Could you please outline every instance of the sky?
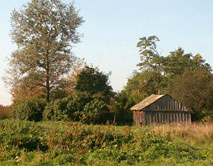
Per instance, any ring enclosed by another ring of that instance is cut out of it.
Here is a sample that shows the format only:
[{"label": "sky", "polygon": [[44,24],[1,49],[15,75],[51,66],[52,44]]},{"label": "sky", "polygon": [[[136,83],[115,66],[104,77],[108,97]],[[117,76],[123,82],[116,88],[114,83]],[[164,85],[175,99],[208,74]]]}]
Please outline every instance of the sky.
[{"label": "sky", "polygon": [[[159,37],[158,50],[163,56],[167,56],[171,50],[173,51],[180,47],[184,48],[185,52],[194,54],[199,53],[213,67],[213,0],[154,0],[99,0],[75,0],[75,7],[79,10],[79,14],[85,21],[79,29],[79,31],[82,35],[81,42],[75,45],[72,51],[77,56],[85,59],[88,64],[92,64],[99,67],[102,72],[111,72],[110,81],[114,91],[120,91],[126,84],[133,71],[138,69],[137,65],[140,61],[140,56],[136,45],[140,37],[155,35]],[[4,83],[2,77],[6,75],[5,70],[9,67],[7,59],[16,48],[9,35],[11,29],[10,22],[10,15],[13,9],[19,10],[23,4],[31,0],[8,0],[2,2],[0,8],[0,90],[0,105],[11,105],[11,97],[9,89]],[[70,3],[72,0],[61,0],[66,3]]]}]

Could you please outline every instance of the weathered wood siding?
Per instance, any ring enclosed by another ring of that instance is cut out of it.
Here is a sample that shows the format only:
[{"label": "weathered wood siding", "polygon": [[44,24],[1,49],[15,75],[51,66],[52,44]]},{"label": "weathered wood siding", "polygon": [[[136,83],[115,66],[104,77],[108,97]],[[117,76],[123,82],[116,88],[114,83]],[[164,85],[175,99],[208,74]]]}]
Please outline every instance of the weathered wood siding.
[{"label": "weathered wood siding", "polygon": [[154,111],[154,110],[161,111],[165,111],[163,110],[170,111],[189,111],[184,105],[180,103],[175,100],[170,96],[169,95],[165,95],[165,96],[161,98],[147,107],[142,110],[145,111],[151,111],[149,110]]},{"label": "weathered wood siding", "polygon": [[136,126],[141,126],[145,125],[145,121],[144,112],[142,111],[143,112],[139,111],[134,111],[133,114],[133,119],[136,124]]},{"label": "weathered wood siding", "polygon": [[140,111],[134,111],[133,113],[133,117],[136,124],[136,126],[140,126],[154,124],[176,123],[191,123],[191,115],[188,109],[182,104],[173,99],[171,96],[167,95],[166,95],[155,102],[151,104],[142,110]]},{"label": "weathered wood siding", "polygon": [[[141,125],[143,125],[158,124],[175,123],[191,123],[191,114],[189,112],[179,111],[147,111],[145,112],[144,113],[144,123]],[[142,126],[140,125],[138,125],[137,126],[138,122],[136,122],[137,127],[138,126]],[[137,118],[135,119],[137,120]]]}]

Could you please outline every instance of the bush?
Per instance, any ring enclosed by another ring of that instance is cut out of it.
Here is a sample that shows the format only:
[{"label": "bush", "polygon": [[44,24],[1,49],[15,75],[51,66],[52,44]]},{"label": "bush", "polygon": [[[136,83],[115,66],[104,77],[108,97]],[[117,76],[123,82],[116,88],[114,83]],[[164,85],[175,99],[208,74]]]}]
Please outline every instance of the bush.
[{"label": "bush", "polygon": [[[213,148],[212,143],[213,135],[212,124],[200,124],[177,127],[167,125],[165,126],[155,126],[139,128],[140,127],[118,126],[84,125],[80,123],[67,122],[40,122],[38,123],[26,121],[12,120],[2,120],[0,123],[0,165],[114,165],[118,166],[133,165],[161,165],[165,166],[176,165],[212,165],[213,161],[212,155],[213,153]],[[197,138],[202,138],[202,143],[201,141]]]},{"label": "bush", "polygon": [[110,111],[115,113],[115,118],[116,124],[121,125],[132,125],[133,121],[133,114],[130,110],[131,107],[136,103],[133,98],[132,96],[125,92],[122,92],[118,94],[116,98],[111,100],[110,107]]},{"label": "bush", "polygon": [[108,109],[106,103],[104,101],[97,98],[94,99],[90,102],[85,105],[83,111],[81,113],[81,121],[84,123],[97,123],[99,120],[99,115],[104,111],[108,111]]},{"label": "bush", "polygon": [[109,124],[114,124],[116,122],[115,113],[114,112],[106,111],[101,111],[100,113],[99,111],[98,117],[96,123],[99,124],[107,124],[105,123],[109,122]]},{"label": "bush", "polygon": [[12,120],[5,120],[1,122],[0,143],[6,143],[8,149],[9,148],[15,147],[19,149],[24,149],[28,151],[32,151],[38,149],[43,150],[47,149],[45,145],[41,145],[43,144],[42,139],[40,139],[42,135],[40,134],[44,132],[42,127],[39,126],[38,123],[26,121]]},{"label": "bush", "polygon": [[0,105],[0,120],[6,119],[9,118],[10,112],[10,107],[6,106],[4,106]]},{"label": "bush", "polygon": [[68,100],[65,98],[61,99],[58,99],[54,101],[53,101],[46,106],[44,111],[43,114],[43,120],[52,120],[57,121],[61,120],[64,121],[68,120],[70,116],[68,110],[67,111],[67,106]]},{"label": "bush", "polygon": [[81,120],[82,114],[83,109],[86,104],[91,101],[91,97],[85,93],[81,92],[74,92],[71,96],[53,101],[47,105],[44,111],[43,115],[43,119],[46,120],[65,121],[70,120],[77,121]]},{"label": "bush", "polygon": [[39,99],[29,99],[21,102],[17,103],[13,105],[12,104],[11,113],[11,117],[15,119],[24,120],[34,121],[38,121],[42,120],[42,114],[46,104],[43,100]]},{"label": "bush", "polygon": [[[87,124],[92,123],[104,123],[108,120],[112,121],[113,117],[112,113],[107,113],[108,111],[107,104],[100,98],[93,96],[91,96],[84,92],[80,92],[76,91],[76,92],[72,94],[73,95],[66,98],[60,99],[53,101],[47,105],[43,113],[43,120],[64,121],[72,120],[73,121],[80,121]],[[102,116],[106,116],[104,115],[108,115],[104,118],[102,118]]]},{"label": "bush", "polygon": [[86,104],[92,101],[92,96],[88,95],[88,93],[84,92],[80,92],[76,91],[67,99],[69,100],[67,104],[67,109],[69,112],[71,120],[76,121],[77,121],[81,120],[82,116],[82,111],[83,111]]}]

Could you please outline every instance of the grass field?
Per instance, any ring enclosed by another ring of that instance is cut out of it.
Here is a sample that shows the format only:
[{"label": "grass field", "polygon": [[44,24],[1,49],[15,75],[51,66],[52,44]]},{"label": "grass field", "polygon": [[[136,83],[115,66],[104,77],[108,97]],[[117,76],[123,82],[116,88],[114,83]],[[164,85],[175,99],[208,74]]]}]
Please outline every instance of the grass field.
[{"label": "grass field", "polygon": [[170,126],[166,125],[160,126],[143,127],[143,128],[124,126],[121,127],[108,125],[84,125],[80,123],[66,122],[40,122],[38,123],[25,121],[3,120],[0,123],[0,165],[27,165],[25,166],[33,165],[37,166],[48,165],[52,166],[57,165],[101,165],[105,166],[118,165],[152,165],[173,166],[171,165],[183,166],[187,165],[192,166],[207,165],[205,166],[213,165],[213,124],[194,124],[187,126],[182,125]]}]

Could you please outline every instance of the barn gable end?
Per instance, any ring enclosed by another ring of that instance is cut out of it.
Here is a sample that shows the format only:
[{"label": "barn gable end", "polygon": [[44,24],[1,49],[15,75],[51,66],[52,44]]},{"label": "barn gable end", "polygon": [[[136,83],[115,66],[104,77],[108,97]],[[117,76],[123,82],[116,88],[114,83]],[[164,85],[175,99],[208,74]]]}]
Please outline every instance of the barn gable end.
[{"label": "barn gable end", "polygon": [[133,112],[133,117],[135,122],[137,126],[149,125],[155,123],[153,124],[173,123],[191,123],[191,115],[188,108],[187,108],[182,104],[174,99],[169,95],[168,94],[164,95],[155,95],[153,94],[139,103],[132,107],[130,108]]},{"label": "barn gable end", "polygon": [[170,96],[166,94],[167,95],[164,95],[160,98],[146,107],[146,108],[143,109],[143,111],[149,111],[147,110],[155,111],[153,110],[160,111],[165,111],[163,110],[172,111],[189,111],[184,105],[179,102],[175,100]]}]

